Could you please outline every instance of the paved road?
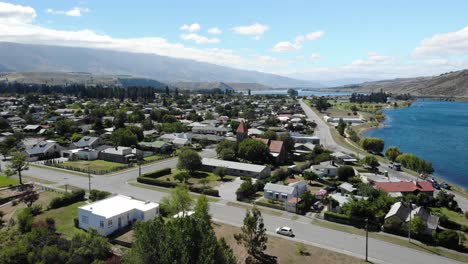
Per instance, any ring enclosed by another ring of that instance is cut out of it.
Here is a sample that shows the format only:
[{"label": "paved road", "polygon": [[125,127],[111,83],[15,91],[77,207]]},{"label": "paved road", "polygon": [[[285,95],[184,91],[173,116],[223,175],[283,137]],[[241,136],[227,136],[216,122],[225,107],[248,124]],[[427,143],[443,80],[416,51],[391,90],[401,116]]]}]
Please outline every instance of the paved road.
[{"label": "paved road", "polygon": [[[315,135],[319,137],[322,145],[331,150],[343,152],[343,153],[360,155],[354,151],[339,145],[335,142],[330,132],[330,126],[320,117],[307,105],[301,99],[300,104],[303,110],[307,116],[309,120],[314,121],[317,125],[315,131]],[[392,170],[388,168],[388,162],[379,166],[379,171],[388,171],[390,177],[397,178],[403,180],[418,180],[418,178],[405,172]],[[460,195],[453,193],[456,197],[460,208],[464,211],[468,211],[468,199]]]},{"label": "paved road", "polygon": [[[291,226],[295,232],[296,236],[293,240],[302,242],[363,258],[365,253],[365,241],[364,237],[320,227],[310,223],[311,219],[301,216],[297,219],[293,219],[291,214],[282,212],[282,215],[264,213],[264,219],[268,232],[274,231],[277,226]],[[411,249],[369,238],[369,255],[371,260],[376,263],[418,263],[425,264],[458,263],[439,256]],[[167,193],[132,186],[127,182],[132,181],[138,176],[138,168],[125,171],[106,176],[92,176],[92,188],[100,189],[114,193],[118,193],[144,200],[160,201]],[[43,168],[31,167],[28,171],[24,172],[24,175],[56,182],[55,186],[67,184],[86,189],[88,188],[88,178],[60,171],[51,170]],[[211,213],[215,220],[241,227],[245,214],[245,209],[229,205],[227,200],[221,199],[217,202],[211,203]],[[142,167],[142,173],[166,167],[176,167],[176,159],[170,159]],[[205,150],[200,154],[205,157],[213,157],[216,153],[212,150]]]}]

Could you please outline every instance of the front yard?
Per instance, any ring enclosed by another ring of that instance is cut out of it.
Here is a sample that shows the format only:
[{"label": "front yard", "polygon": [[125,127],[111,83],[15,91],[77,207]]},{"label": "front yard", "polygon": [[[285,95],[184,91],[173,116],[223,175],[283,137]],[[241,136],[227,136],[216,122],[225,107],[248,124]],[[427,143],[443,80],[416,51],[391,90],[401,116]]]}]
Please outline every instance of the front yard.
[{"label": "front yard", "polygon": [[[214,174],[215,173],[207,172],[197,171],[187,180],[186,184],[191,185],[199,187],[209,187],[213,188],[218,186],[222,184],[223,182],[220,177]],[[183,170],[173,169],[171,174],[169,175],[163,176],[159,178],[162,180],[168,181],[176,183],[180,183],[180,181],[176,180],[175,177],[178,173],[184,172]],[[235,177],[233,176],[225,176],[223,181],[229,181],[235,179]],[[203,183],[206,179],[207,183]]]},{"label": "front yard", "polygon": [[4,176],[0,176],[0,188],[5,187],[7,187],[11,185],[16,185],[20,182],[19,181],[13,178],[6,177]]},{"label": "front yard", "polygon": [[87,173],[88,171],[93,174],[104,174],[124,169],[128,168],[128,165],[119,163],[100,160],[86,161],[79,160],[81,161],[66,161],[62,163],[54,164],[52,165],[54,166],[66,169]]}]

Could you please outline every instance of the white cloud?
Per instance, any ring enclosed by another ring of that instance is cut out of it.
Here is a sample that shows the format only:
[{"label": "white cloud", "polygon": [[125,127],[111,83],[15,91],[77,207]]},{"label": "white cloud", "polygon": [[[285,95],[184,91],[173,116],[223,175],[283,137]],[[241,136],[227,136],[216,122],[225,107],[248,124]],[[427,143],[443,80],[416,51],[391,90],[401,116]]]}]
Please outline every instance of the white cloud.
[{"label": "white cloud", "polygon": [[28,23],[32,22],[36,18],[36,14],[35,10],[31,7],[29,6],[25,6],[10,4],[11,3],[0,2],[0,22],[5,23]]},{"label": "white cloud", "polygon": [[356,60],[352,62],[352,65],[373,65],[379,63],[387,63],[393,60],[394,58],[390,56],[387,56],[381,55],[375,52],[370,52],[369,54],[368,52],[368,56],[366,59],[362,59]]},{"label": "white cloud", "polygon": [[196,23],[193,23],[189,25],[185,24],[178,29],[186,31],[191,32],[198,32],[201,28],[200,24]]},{"label": "white cloud", "polygon": [[460,30],[453,32],[444,33],[440,34],[436,34],[429,38],[423,39],[418,47],[416,47],[413,53],[416,57],[443,56],[460,54],[468,54],[468,25]]},{"label": "white cloud", "polygon": [[189,33],[191,34],[182,34],[181,37],[182,39],[187,40],[191,40],[198,44],[209,44],[218,43],[221,41],[217,38],[208,38],[204,36],[199,35],[194,33]]},{"label": "white cloud", "polygon": [[87,8],[75,7],[69,10],[62,10],[46,9],[47,13],[53,14],[64,15],[74,17],[81,17],[82,15],[82,13],[90,12],[90,9]]},{"label": "white cloud", "polygon": [[220,29],[216,27],[211,27],[213,28],[208,29],[208,33],[213,34],[220,34],[222,33],[222,29],[221,31]]},{"label": "white cloud", "polygon": [[278,42],[272,49],[272,51],[279,52],[290,51],[294,50],[298,50],[302,48],[302,47],[300,44],[296,43],[292,43],[288,41],[281,41],[283,42]]},{"label": "white cloud", "polygon": [[[222,65],[247,69],[258,70],[263,69],[266,71],[273,69],[273,67],[285,65],[288,62],[270,57],[243,55],[234,50],[214,48],[191,48],[177,42],[171,42],[166,39],[160,37],[116,38],[109,35],[99,34],[94,31],[89,29],[75,30],[60,30],[52,29],[42,25],[33,24],[36,14],[35,9],[25,6],[6,5],[0,2],[0,41],[14,42],[18,43],[31,44],[54,45],[58,46],[92,48],[139,53],[156,54],[171,57],[189,59]],[[199,38],[193,36],[187,36],[185,37],[195,41]],[[211,38],[209,41],[214,42]]]},{"label": "white cloud", "polygon": [[314,31],[316,32],[311,32],[307,34],[303,35],[299,35],[295,37],[294,42],[288,41],[282,41],[277,43],[272,49],[272,51],[277,52],[284,52],[289,51],[298,50],[302,48],[302,44],[305,40],[309,40],[311,41],[316,40],[322,37],[325,33],[322,31]]},{"label": "white cloud", "polygon": [[269,26],[260,24],[258,23],[253,23],[255,24],[244,26],[237,26],[232,28],[233,31],[238,34],[245,35],[253,35],[254,37],[254,39],[259,40],[261,36],[262,35],[267,31],[269,30]]}]

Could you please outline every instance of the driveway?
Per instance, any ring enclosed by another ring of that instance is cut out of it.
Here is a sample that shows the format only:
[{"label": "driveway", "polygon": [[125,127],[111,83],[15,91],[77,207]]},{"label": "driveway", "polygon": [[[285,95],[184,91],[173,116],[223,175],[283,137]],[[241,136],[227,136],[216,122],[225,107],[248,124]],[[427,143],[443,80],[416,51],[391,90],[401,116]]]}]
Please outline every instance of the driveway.
[{"label": "driveway", "polygon": [[238,177],[233,180],[234,181],[228,182],[226,182],[222,184],[217,188],[219,192],[220,196],[223,200],[234,201],[236,201],[236,192],[238,188],[239,188],[243,181]]}]

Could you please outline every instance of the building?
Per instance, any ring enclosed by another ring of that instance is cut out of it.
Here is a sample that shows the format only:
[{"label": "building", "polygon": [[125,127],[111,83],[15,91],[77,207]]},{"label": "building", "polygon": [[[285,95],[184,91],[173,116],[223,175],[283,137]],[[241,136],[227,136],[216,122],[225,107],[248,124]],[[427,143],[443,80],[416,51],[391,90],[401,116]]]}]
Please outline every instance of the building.
[{"label": "building", "polygon": [[92,137],[87,136],[83,137],[78,141],[73,144],[78,148],[88,148],[93,149],[103,144],[103,142],[101,138],[99,137]]},{"label": "building", "polygon": [[431,214],[429,210],[423,207],[417,207],[413,204],[408,204],[400,202],[396,202],[398,203],[393,204],[391,208],[384,218],[386,222],[392,219],[401,225],[401,224],[405,223],[409,223],[411,219],[413,219],[417,216],[427,224],[427,229],[423,232],[426,234],[431,235],[433,231],[437,229],[439,221],[439,217]]},{"label": "building", "polygon": [[236,138],[238,142],[239,142],[247,138],[248,138],[248,128],[244,121],[242,120],[239,125],[236,131]]},{"label": "building", "polygon": [[195,126],[193,127],[192,128],[192,132],[195,134],[208,134],[217,135],[221,136],[227,134],[225,133],[229,132],[229,129],[224,127],[205,126]]},{"label": "building", "polygon": [[137,156],[130,147],[125,147],[120,146],[116,147],[110,147],[103,150],[99,152],[98,158],[102,160],[126,164],[133,162],[137,160]]},{"label": "building", "polygon": [[218,159],[206,158],[202,158],[202,170],[209,171],[213,171],[219,167],[223,167],[227,169],[227,174],[234,176],[248,176],[258,178],[262,178],[270,176],[271,171],[269,167],[262,165],[258,165],[238,162],[228,161]]},{"label": "building", "polygon": [[285,202],[289,201],[291,199],[299,197],[304,192],[308,190],[305,182],[301,181],[297,181],[286,185],[271,183],[267,183],[264,188],[264,198],[274,200],[279,200]]},{"label": "building", "polygon": [[27,157],[28,161],[34,161],[47,159],[60,157],[60,155],[61,151],[65,149],[64,147],[60,146],[57,142],[50,140],[46,140],[33,145],[32,147],[25,150],[25,153]]},{"label": "building", "polygon": [[154,141],[152,142],[141,142],[140,141],[139,146],[146,150],[152,151],[152,152],[161,154],[165,154],[172,153],[173,149],[174,149],[174,145],[170,143],[163,141]]},{"label": "building", "polygon": [[320,144],[320,139],[317,137],[313,136],[309,136],[297,134],[291,134],[291,136],[295,143],[299,143],[304,144],[308,143],[316,145]]},{"label": "building", "polygon": [[[353,199],[361,200],[362,199],[367,200],[368,198],[369,197],[365,197],[356,195],[347,194],[343,193],[334,193],[329,196],[329,197],[339,203],[332,208],[329,208],[330,211],[337,212],[342,212],[341,210],[343,206]],[[333,204],[331,203],[328,205],[330,206]]]},{"label": "building", "polygon": [[374,187],[381,189],[386,192],[393,196],[392,194],[399,193],[403,194],[403,195],[411,193],[416,195],[420,193],[426,194],[432,197],[435,190],[431,182],[427,181],[399,181],[397,182],[376,182]]},{"label": "building", "polygon": [[159,204],[153,202],[136,200],[131,197],[121,195],[117,195],[106,199],[82,206],[78,208],[78,213],[79,227],[85,230],[94,229],[101,235],[107,236],[124,227],[137,221],[154,219],[159,213]]},{"label": "building", "polygon": [[334,123],[338,123],[341,118],[345,123],[357,124],[360,124],[366,122],[366,120],[361,118],[345,117],[334,117],[324,116],[324,120],[327,122]]},{"label": "building", "polygon": [[43,128],[39,125],[26,125],[23,129],[24,132],[27,133],[37,133]]},{"label": "building", "polygon": [[317,174],[320,178],[325,177],[335,177],[337,174],[338,167],[334,162],[328,161],[324,161],[326,162],[321,162],[320,164],[311,166],[310,169],[311,170]]}]

